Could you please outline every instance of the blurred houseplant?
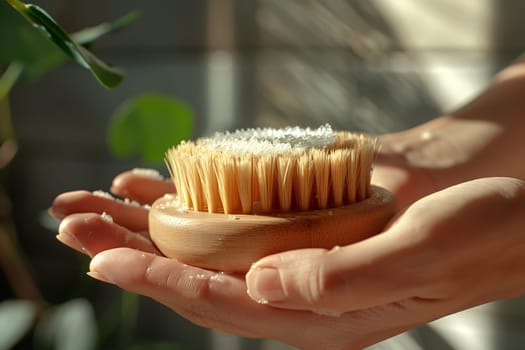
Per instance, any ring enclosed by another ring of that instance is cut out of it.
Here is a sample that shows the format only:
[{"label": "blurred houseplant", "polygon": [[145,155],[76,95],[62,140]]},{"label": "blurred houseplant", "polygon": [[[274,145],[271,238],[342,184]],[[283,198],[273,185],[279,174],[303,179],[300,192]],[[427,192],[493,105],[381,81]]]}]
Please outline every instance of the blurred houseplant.
[{"label": "blurred houseplant", "polygon": [[[0,266],[16,298],[7,300],[0,300],[0,349],[11,348],[30,333],[40,348],[67,349],[94,349],[97,341],[97,327],[93,310],[89,302],[83,299],[72,300],[60,305],[50,305],[42,296],[28,269],[22,253],[16,243],[16,230],[10,212],[10,201],[5,190],[9,166],[17,151],[17,138],[12,126],[12,117],[9,104],[9,92],[18,80],[35,81],[68,60],[73,60],[90,71],[100,84],[108,88],[115,88],[123,81],[124,75],[122,71],[105,63],[90,51],[92,44],[100,37],[122,29],[136,20],[137,14],[131,13],[111,23],[104,23],[69,35],[40,7],[15,0],[0,0],[0,239]],[[152,163],[160,161],[166,148],[190,136],[192,127],[192,111],[184,104],[159,94],[145,94],[126,102],[117,110],[108,127],[108,141],[111,151],[118,157],[138,155],[142,161]]]}]

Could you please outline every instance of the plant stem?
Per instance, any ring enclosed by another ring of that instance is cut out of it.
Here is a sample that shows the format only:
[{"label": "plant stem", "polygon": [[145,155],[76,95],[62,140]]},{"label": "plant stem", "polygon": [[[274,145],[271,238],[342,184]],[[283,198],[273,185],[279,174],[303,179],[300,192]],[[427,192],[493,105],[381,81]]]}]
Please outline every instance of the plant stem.
[{"label": "plant stem", "polygon": [[[23,64],[16,62],[12,62],[7,68],[0,78],[0,169],[6,166],[8,162],[2,160],[9,159],[5,153],[6,149],[10,151],[14,150],[16,154],[16,142],[14,138],[14,133],[12,123],[9,101],[9,92],[20,76],[23,70]],[[7,148],[3,146],[10,146]]]},{"label": "plant stem", "polygon": [[18,63],[12,63],[4,73],[0,79],[0,269],[2,269],[16,297],[35,301],[41,305],[46,304],[37,285],[28,269],[20,251],[16,243],[16,232],[11,213],[11,202],[7,194],[4,190],[6,171],[17,150],[17,144],[14,135],[9,104],[8,93],[22,72],[23,66]]},{"label": "plant stem", "polygon": [[40,305],[44,304],[44,300],[40,292],[26,266],[18,250],[13,241],[12,237],[6,229],[2,227],[0,230],[0,267],[3,269],[7,279],[16,297],[18,298],[36,301]]},{"label": "plant stem", "polygon": [[16,61],[9,64],[9,65],[3,74],[0,78],[0,101],[7,97],[12,87],[16,82],[21,75],[24,67],[22,63]]},{"label": "plant stem", "polygon": [[[3,175],[2,170],[7,167],[17,152],[17,143],[14,137],[14,133],[12,123],[9,102],[9,100],[6,96],[4,99],[0,99],[0,175]],[[0,176],[0,181],[3,181],[3,176]]]}]

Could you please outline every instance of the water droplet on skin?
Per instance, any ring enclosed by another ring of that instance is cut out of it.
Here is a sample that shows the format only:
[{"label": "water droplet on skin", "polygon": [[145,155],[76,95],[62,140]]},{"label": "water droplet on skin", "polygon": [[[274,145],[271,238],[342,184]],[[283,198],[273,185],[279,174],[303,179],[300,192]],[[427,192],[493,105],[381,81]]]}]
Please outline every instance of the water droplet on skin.
[{"label": "water droplet on skin", "polygon": [[332,253],[336,252],[341,249],[341,247],[337,245],[333,247],[328,253]]},{"label": "water droplet on skin", "polygon": [[434,138],[434,136],[431,132],[427,131],[421,133],[420,138],[423,140],[430,140]]},{"label": "water droplet on skin", "polygon": [[223,282],[227,279],[225,279],[225,274],[223,273],[216,273],[210,277],[210,280],[219,282]]},{"label": "water droplet on skin", "polygon": [[197,273],[196,278],[200,280],[205,280],[207,279],[207,275],[205,274],[198,274]]},{"label": "water droplet on skin", "polygon": [[212,275],[209,279],[209,288],[212,289],[217,287],[220,288],[226,284],[227,283],[226,274],[220,272]]},{"label": "water droplet on skin", "polygon": [[331,310],[313,310],[314,313],[322,316],[326,316],[336,318],[341,317],[341,316],[344,312],[337,311]]},{"label": "water droplet on skin", "polygon": [[193,280],[193,279],[202,280],[206,280],[208,278],[206,274],[196,274],[194,275],[192,274],[188,276],[188,279]]}]

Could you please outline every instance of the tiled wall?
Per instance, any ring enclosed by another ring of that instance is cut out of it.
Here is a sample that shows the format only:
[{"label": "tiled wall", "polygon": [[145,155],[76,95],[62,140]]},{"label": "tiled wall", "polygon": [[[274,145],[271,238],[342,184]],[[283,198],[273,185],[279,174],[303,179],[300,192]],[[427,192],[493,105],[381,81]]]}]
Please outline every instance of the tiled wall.
[{"label": "tiled wall", "polygon": [[[106,125],[114,109],[126,99],[143,92],[160,92],[184,100],[194,109],[196,121],[195,136],[221,129],[262,125],[317,125],[329,122],[338,128],[385,132],[406,128],[434,117],[466,101],[487,83],[494,72],[515,57],[525,45],[525,23],[521,17],[525,10],[525,3],[517,1],[477,0],[454,1],[449,0],[208,0],[94,1],[36,0],[71,31],[119,16],[136,8],[141,14],[140,21],[123,32],[102,40],[96,47],[102,57],[124,68],[128,76],[123,86],[112,92],[100,88],[89,73],[70,63],[36,83],[18,85],[12,96],[12,107],[21,149],[12,174],[12,191],[22,244],[51,299],[61,300],[79,285],[75,279],[81,268],[76,255],[54,242],[54,234],[40,227],[38,217],[58,192],[79,188],[105,189],[116,172],[138,164],[134,160],[120,161],[108,154],[105,144]],[[175,333],[171,329],[162,336],[190,342],[198,338],[185,332]],[[115,291],[89,285],[91,296]],[[145,321],[143,332],[150,337],[161,331],[148,326]],[[150,317],[174,317],[156,308]]]}]

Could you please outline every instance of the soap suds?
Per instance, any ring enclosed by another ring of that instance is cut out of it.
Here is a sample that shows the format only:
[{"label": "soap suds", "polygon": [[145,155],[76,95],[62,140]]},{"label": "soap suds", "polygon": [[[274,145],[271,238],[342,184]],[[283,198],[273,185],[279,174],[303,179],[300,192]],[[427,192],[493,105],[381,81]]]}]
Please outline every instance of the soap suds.
[{"label": "soap suds", "polygon": [[108,222],[113,222],[113,220],[112,216],[108,214],[105,212],[103,212],[100,216],[102,219]]},{"label": "soap suds", "polygon": [[109,193],[101,190],[97,190],[92,192],[93,195],[99,197],[111,199],[116,199]]},{"label": "soap suds", "polygon": [[145,178],[158,179],[163,179],[163,177],[158,171],[154,169],[142,168],[136,168],[132,169],[132,174],[138,175]]},{"label": "soap suds", "polygon": [[205,138],[200,140],[200,145],[213,150],[221,150],[238,153],[267,154],[282,154],[294,150],[302,150],[314,148],[322,148],[330,146],[337,142],[338,137],[329,124],[326,124],[315,129],[307,128],[291,127],[279,129],[271,128],[257,128],[243,129],[232,132],[227,132],[217,133],[211,138]]}]

